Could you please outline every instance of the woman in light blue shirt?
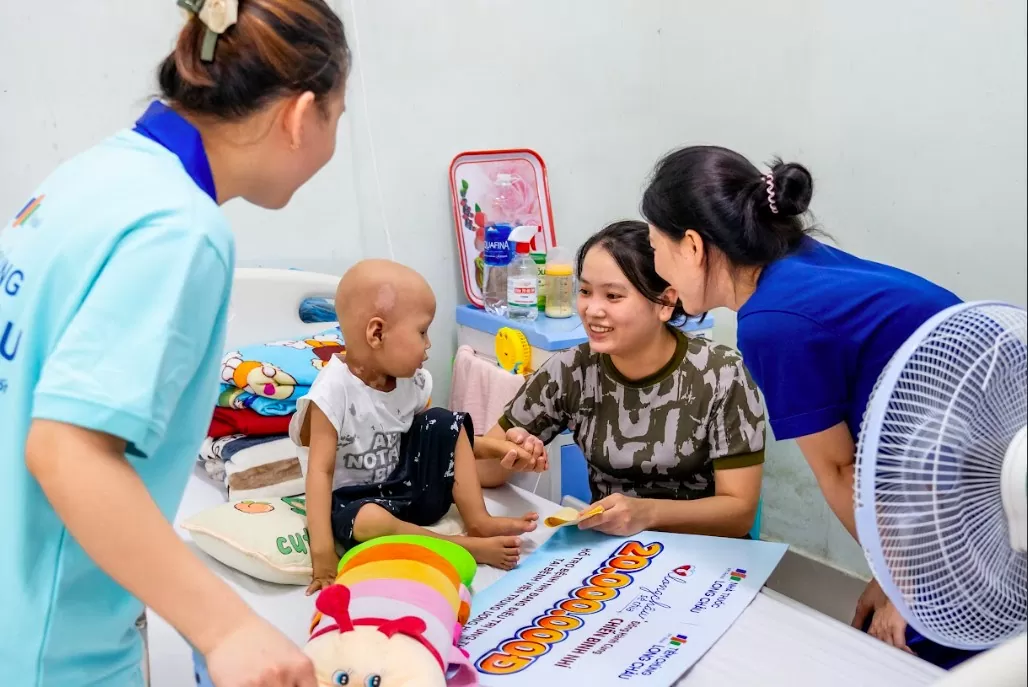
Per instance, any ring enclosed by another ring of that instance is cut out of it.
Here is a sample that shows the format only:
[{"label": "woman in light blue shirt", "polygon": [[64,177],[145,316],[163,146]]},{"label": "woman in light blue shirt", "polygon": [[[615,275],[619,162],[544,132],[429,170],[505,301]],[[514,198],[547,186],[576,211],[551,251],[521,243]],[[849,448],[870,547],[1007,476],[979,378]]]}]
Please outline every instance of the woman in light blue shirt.
[{"label": "woman in light blue shirt", "polygon": [[158,74],[163,100],[152,104],[137,124],[63,164],[36,190],[0,234],[0,522],[4,523],[4,550],[0,564],[0,685],[140,685],[142,641],[133,624],[147,605],[169,621],[204,656],[217,685],[315,686],[314,670],[298,648],[262,620],[192,554],[170,526],[215,402],[234,262],[234,242],[219,205],[239,196],[265,208],[279,208],[332,157],[350,60],[342,24],[324,0],[242,0],[235,25],[216,25],[215,12],[202,13],[202,1],[185,3],[200,13],[191,17]]}]

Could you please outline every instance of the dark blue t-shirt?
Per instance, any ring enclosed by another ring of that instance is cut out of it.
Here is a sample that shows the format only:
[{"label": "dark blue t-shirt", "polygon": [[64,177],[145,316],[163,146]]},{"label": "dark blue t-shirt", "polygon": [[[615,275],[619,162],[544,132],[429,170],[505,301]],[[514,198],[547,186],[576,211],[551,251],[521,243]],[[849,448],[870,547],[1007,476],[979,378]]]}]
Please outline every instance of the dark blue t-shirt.
[{"label": "dark blue t-shirt", "polygon": [[790,439],[819,432],[845,421],[856,443],[868,400],[879,375],[895,352],[918,327],[935,314],[961,301],[952,293],[912,273],[859,258],[809,238],[795,252],[763,269],[756,291],[738,312],[738,345],[747,366],[764,395],[773,431],[777,439]]}]

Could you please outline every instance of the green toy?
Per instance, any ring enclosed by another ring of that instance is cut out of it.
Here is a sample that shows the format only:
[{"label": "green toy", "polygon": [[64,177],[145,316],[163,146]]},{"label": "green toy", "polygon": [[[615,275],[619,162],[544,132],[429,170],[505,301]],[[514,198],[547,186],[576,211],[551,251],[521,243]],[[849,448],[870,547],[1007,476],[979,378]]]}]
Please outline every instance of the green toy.
[{"label": "green toy", "polygon": [[477,570],[477,565],[471,554],[461,546],[447,540],[421,535],[389,535],[370,540],[348,550],[340,560],[338,570],[357,554],[380,544],[409,544],[422,546],[440,555],[452,564],[456,570],[463,584],[470,589]]}]

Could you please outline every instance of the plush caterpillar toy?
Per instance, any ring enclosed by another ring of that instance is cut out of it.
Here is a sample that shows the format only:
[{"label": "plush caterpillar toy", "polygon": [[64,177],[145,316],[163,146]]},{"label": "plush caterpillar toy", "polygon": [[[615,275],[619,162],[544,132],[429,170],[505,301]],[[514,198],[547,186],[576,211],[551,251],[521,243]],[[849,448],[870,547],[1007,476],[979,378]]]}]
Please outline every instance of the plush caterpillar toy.
[{"label": "plush caterpillar toy", "polygon": [[477,674],[465,653],[456,645],[470,612],[470,587],[477,567],[472,556],[460,546],[444,540],[420,536],[389,536],[372,540],[351,549],[340,561],[336,583],[320,592],[305,653],[313,660],[319,684],[358,687],[464,687],[478,684]]}]

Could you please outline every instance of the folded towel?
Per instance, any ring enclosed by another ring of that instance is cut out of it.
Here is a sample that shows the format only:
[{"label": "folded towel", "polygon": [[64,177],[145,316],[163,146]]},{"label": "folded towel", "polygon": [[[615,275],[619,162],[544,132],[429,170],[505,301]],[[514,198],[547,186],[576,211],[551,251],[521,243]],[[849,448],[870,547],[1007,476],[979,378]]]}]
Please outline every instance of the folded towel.
[{"label": "folded towel", "polygon": [[250,409],[264,416],[285,416],[295,412],[297,399],[306,394],[318,373],[333,355],[344,352],[345,348],[340,330],[336,327],[309,338],[249,346],[227,353],[222,362],[221,377],[223,381],[217,407],[236,409]]},{"label": "folded towel", "polygon": [[288,433],[290,416],[267,416],[261,415],[251,409],[233,409],[220,407],[215,409],[208,436],[214,438],[218,438],[233,435],[262,436],[283,435]]},{"label": "folded towel", "polygon": [[223,460],[219,458],[214,458],[202,461],[205,472],[213,483],[226,488],[226,480],[225,465]]},{"label": "folded towel", "polygon": [[198,453],[198,459],[213,482],[227,489],[227,476],[225,470],[225,461],[222,455],[222,450],[225,445],[237,439],[242,438],[242,435],[235,434],[222,437],[207,437],[202,444]]},{"label": "folded towel", "polygon": [[524,383],[524,377],[507,372],[495,364],[479,358],[470,346],[461,346],[457,351],[454,362],[449,409],[470,414],[477,434],[485,434],[500,418],[507,404],[513,399]]},{"label": "folded towel", "polygon": [[235,500],[247,498],[275,498],[300,494],[305,492],[304,471],[306,460],[306,450],[298,448],[287,436],[254,437],[239,435],[230,435],[218,438],[207,437],[200,450],[200,458],[209,474],[216,470],[216,466],[221,465],[229,499]]}]

